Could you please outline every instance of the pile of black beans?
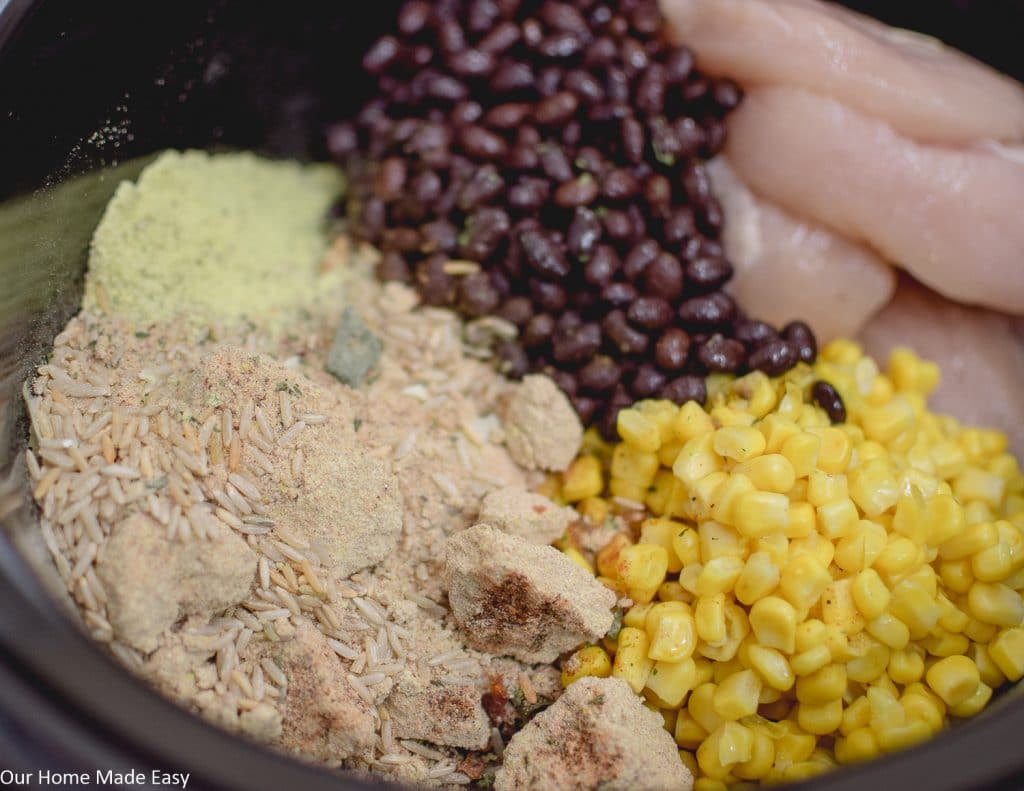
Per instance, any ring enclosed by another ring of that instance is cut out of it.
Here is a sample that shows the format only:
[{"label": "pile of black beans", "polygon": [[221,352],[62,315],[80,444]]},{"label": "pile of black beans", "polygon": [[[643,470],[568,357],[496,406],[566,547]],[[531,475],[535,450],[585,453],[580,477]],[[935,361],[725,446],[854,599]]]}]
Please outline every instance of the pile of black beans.
[{"label": "pile of black beans", "polygon": [[705,402],[705,374],[756,369],[775,375],[816,356],[815,336],[799,321],[779,330],[745,316],[722,288],[734,273],[719,241],[723,215],[702,162],[724,145],[724,117],[742,98],[734,82],[706,78],[695,69],[691,51],[666,42],[656,0],[408,0],[401,7],[394,33],[374,43],[362,64],[377,80],[378,94],[354,120],[333,126],[327,136],[328,151],[347,171],[352,185],[347,210],[354,234],[380,247],[379,277],[414,284],[427,304],[453,307],[469,318],[497,314],[519,327],[519,338],[498,348],[503,370],[514,378],[531,371],[546,371],[570,396],[582,420],[612,435],[618,410],[636,400],[653,397]]}]

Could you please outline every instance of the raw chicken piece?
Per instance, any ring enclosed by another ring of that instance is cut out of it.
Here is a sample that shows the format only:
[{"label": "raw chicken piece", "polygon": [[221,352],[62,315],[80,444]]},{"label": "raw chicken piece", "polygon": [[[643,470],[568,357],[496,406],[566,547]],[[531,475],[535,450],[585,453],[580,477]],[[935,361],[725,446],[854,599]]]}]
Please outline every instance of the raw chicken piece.
[{"label": "raw chicken piece", "polygon": [[903,276],[893,300],[860,335],[866,350],[883,365],[894,346],[909,346],[921,356],[937,361],[942,366],[942,381],[929,402],[933,409],[956,416],[965,425],[996,428],[1008,434],[1011,452],[1024,459],[1024,423],[1021,419],[1020,395],[1024,388],[1024,319],[955,304],[929,291],[909,278]]},{"label": "raw chicken piece", "polygon": [[723,156],[707,164],[713,187],[727,218],[723,233],[724,250],[736,269],[728,288],[749,315],[780,326],[795,318],[802,318],[813,327],[820,341],[855,334],[891,297],[895,284],[894,272],[867,248],[849,241],[814,223],[803,221],[753,194],[739,179]]},{"label": "raw chicken piece", "polygon": [[677,38],[695,50],[699,67],[710,74],[730,76],[746,86],[779,85],[804,88],[836,99],[850,107],[883,120],[902,133],[922,141],[966,144],[983,138],[1010,141],[1024,138],[1024,87],[963,54],[920,34],[893,28],[834,4],[810,0],[662,0],[662,8]]},{"label": "raw chicken piece", "polygon": [[739,176],[749,187],[798,215],[814,219],[853,240],[862,240],[933,288],[954,300],[1024,313],[1024,268],[1021,264],[1024,236],[1019,207],[1024,204],[1024,158],[1018,158],[1007,148],[956,149],[915,143],[882,124],[836,102],[795,88],[764,88],[751,91],[731,119],[727,156]]}]

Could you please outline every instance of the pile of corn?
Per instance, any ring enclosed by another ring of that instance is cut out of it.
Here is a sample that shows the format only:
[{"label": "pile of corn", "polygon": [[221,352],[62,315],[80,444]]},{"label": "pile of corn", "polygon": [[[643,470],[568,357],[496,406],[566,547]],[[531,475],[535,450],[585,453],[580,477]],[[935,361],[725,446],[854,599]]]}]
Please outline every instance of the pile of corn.
[{"label": "pile of corn", "polygon": [[[999,432],[962,428],[956,420],[927,411],[926,397],[938,382],[939,369],[905,349],[893,353],[885,374],[850,341],[829,344],[813,367],[802,365],[776,380],[759,373],[710,381],[708,407],[649,400],[619,414],[620,438],[609,459],[582,455],[565,475],[559,494],[592,518],[602,518],[610,503],[642,504],[652,516],[641,523],[638,536],[620,533],[595,557],[598,577],[633,601],[617,634],[577,652],[564,666],[564,684],[586,675],[619,676],[662,713],[702,791],[748,781],[791,781],[906,747],[934,735],[952,719],[972,716],[985,707],[997,687],[1024,676],[1024,478]],[[844,400],[847,422],[835,426],[811,398],[812,386],[820,379],[831,384]]]}]

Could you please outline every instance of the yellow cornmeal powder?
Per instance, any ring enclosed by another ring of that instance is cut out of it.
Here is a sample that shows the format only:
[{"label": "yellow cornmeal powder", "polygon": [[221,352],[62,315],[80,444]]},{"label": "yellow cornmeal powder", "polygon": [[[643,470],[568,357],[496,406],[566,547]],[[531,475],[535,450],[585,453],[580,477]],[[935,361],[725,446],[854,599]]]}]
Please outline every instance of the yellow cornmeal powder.
[{"label": "yellow cornmeal powder", "polygon": [[321,275],[319,265],[327,247],[325,228],[327,210],[344,189],[341,175],[333,167],[264,159],[249,153],[210,154],[202,151],[166,151],[141,173],[137,183],[123,182],[111,200],[92,239],[83,307],[90,310],[108,310],[138,324],[176,317],[195,324],[252,320],[273,324],[286,320],[296,309],[311,302],[319,291],[339,281],[340,274]]}]

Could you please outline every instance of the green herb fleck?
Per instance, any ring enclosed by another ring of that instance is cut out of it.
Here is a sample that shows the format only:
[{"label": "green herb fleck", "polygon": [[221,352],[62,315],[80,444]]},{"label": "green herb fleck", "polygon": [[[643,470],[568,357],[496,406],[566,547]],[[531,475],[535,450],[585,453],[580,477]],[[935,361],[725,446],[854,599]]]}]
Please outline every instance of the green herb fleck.
[{"label": "green herb fleck", "polygon": [[478,781],[477,784],[480,788],[491,788],[494,786],[496,775],[496,768],[492,767],[487,769]]},{"label": "green herb fleck", "polygon": [[275,391],[278,392],[287,392],[291,395],[298,397],[302,395],[300,388],[296,384],[285,381],[281,381],[276,384]]},{"label": "green herb fleck", "polygon": [[590,705],[599,706],[603,705],[605,701],[605,696],[603,693],[599,693],[590,699],[589,702]]},{"label": "green herb fleck", "polygon": [[356,417],[353,421],[354,430],[357,432],[359,431],[363,423],[362,418]]},{"label": "green herb fleck", "polygon": [[613,622],[606,636],[610,639],[615,640],[617,639],[622,628],[623,611],[620,609],[616,609],[613,616]]},{"label": "green herb fleck", "polygon": [[136,331],[134,334],[136,338],[141,339],[148,338],[150,333],[145,331]]}]

